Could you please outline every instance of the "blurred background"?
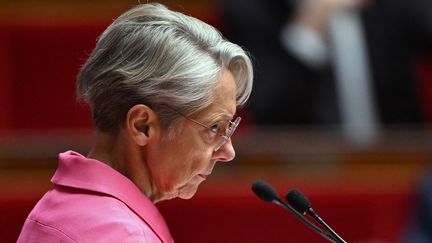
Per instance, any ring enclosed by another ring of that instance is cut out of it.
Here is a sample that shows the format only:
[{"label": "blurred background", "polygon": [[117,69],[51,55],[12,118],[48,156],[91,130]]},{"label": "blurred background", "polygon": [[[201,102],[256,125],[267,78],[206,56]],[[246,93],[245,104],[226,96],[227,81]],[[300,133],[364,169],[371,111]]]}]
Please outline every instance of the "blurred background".
[{"label": "blurred background", "polygon": [[[229,39],[247,49],[254,60],[256,83],[251,102],[240,112],[243,120],[233,139],[238,155],[233,162],[217,166],[212,177],[203,184],[192,200],[172,200],[158,204],[169,225],[176,242],[326,242],[281,208],[263,202],[254,196],[250,188],[255,179],[264,179],[274,186],[282,198],[293,188],[301,190],[308,196],[317,212],[348,242],[431,242],[432,212],[431,158],[432,152],[432,41],[432,7],[428,0],[402,1],[319,0],[315,1],[202,0],[174,1],[160,1],[172,8],[196,17],[216,27]],[[86,154],[92,143],[92,129],[89,108],[75,100],[75,76],[94,46],[99,35],[116,16],[138,3],[130,0],[108,0],[102,1],[0,0],[0,238],[2,242],[15,242],[26,217],[39,198],[51,187],[50,179],[56,169],[58,152],[73,150]]]}]

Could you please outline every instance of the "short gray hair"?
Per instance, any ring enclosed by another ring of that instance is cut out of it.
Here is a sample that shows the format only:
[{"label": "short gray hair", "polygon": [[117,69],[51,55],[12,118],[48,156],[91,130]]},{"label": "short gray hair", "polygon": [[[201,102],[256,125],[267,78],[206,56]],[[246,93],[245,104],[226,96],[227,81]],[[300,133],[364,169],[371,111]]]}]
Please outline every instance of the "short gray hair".
[{"label": "short gray hair", "polygon": [[227,69],[232,72],[236,80],[237,88],[236,101],[238,106],[245,104],[251,94],[253,74],[251,61],[247,54],[241,47],[226,40],[222,36],[215,28],[195,18],[170,10],[163,5],[154,3],[137,5],[120,16],[103,32],[90,56],[79,72],[77,79],[77,97],[84,100],[91,106],[93,121],[97,129],[106,132],[117,132],[129,109],[137,104],[145,104],[155,110],[159,116],[164,127],[169,129],[178,116],[176,112],[186,115],[202,110],[211,104],[213,99],[212,93],[218,81],[222,71]]}]

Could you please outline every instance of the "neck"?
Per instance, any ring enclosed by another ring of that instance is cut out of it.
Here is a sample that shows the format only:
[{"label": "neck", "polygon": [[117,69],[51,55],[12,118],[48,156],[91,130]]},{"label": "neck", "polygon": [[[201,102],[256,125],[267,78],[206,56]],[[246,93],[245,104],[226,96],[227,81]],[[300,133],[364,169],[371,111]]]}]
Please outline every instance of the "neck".
[{"label": "neck", "polygon": [[141,148],[137,147],[134,143],[124,137],[121,133],[117,136],[102,132],[97,132],[95,142],[88,156],[90,158],[103,162],[119,172],[131,180],[154,204],[160,199],[156,196],[155,189],[152,185],[148,171],[149,171],[146,162],[145,157],[140,151]]},{"label": "neck", "polygon": [[88,156],[90,158],[95,159],[104,163],[108,165],[123,174],[125,174],[123,157],[121,151],[121,147],[117,145],[116,138],[115,136],[110,134],[101,132],[96,132],[96,139],[94,144]]}]

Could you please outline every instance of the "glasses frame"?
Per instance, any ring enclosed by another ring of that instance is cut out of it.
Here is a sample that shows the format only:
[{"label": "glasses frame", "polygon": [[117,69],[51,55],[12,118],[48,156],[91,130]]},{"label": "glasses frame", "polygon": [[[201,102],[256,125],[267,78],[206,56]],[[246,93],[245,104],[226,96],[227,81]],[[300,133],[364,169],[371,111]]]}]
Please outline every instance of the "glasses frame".
[{"label": "glasses frame", "polygon": [[194,123],[199,125],[210,130],[211,132],[216,134],[222,137],[222,139],[216,146],[213,151],[215,152],[219,150],[231,137],[235,131],[239,124],[241,120],[241,117],[237,117],[233,120],[235,121],[229,121],[228,127],[225,132],[225,134],[219,133],[211,129],[212,128],[198,121],[179,113],[182,116],[188,120],[194,122]]}]

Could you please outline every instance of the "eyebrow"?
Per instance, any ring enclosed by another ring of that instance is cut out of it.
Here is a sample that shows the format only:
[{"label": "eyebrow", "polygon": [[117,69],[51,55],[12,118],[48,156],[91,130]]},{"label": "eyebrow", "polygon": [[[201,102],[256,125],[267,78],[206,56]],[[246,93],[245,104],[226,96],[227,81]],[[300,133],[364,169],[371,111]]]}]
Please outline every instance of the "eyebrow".
[{"label": "eyebrow", "polygon": [[235,117],[236,113],[235,112],[233,116],[231,116],[226,114],[217,113],[213,113],[213,114],[208,116],[207,115],[208,119],[205,119],[210,122],[210,121],[219,120],[226,121],[230,121]]}]

